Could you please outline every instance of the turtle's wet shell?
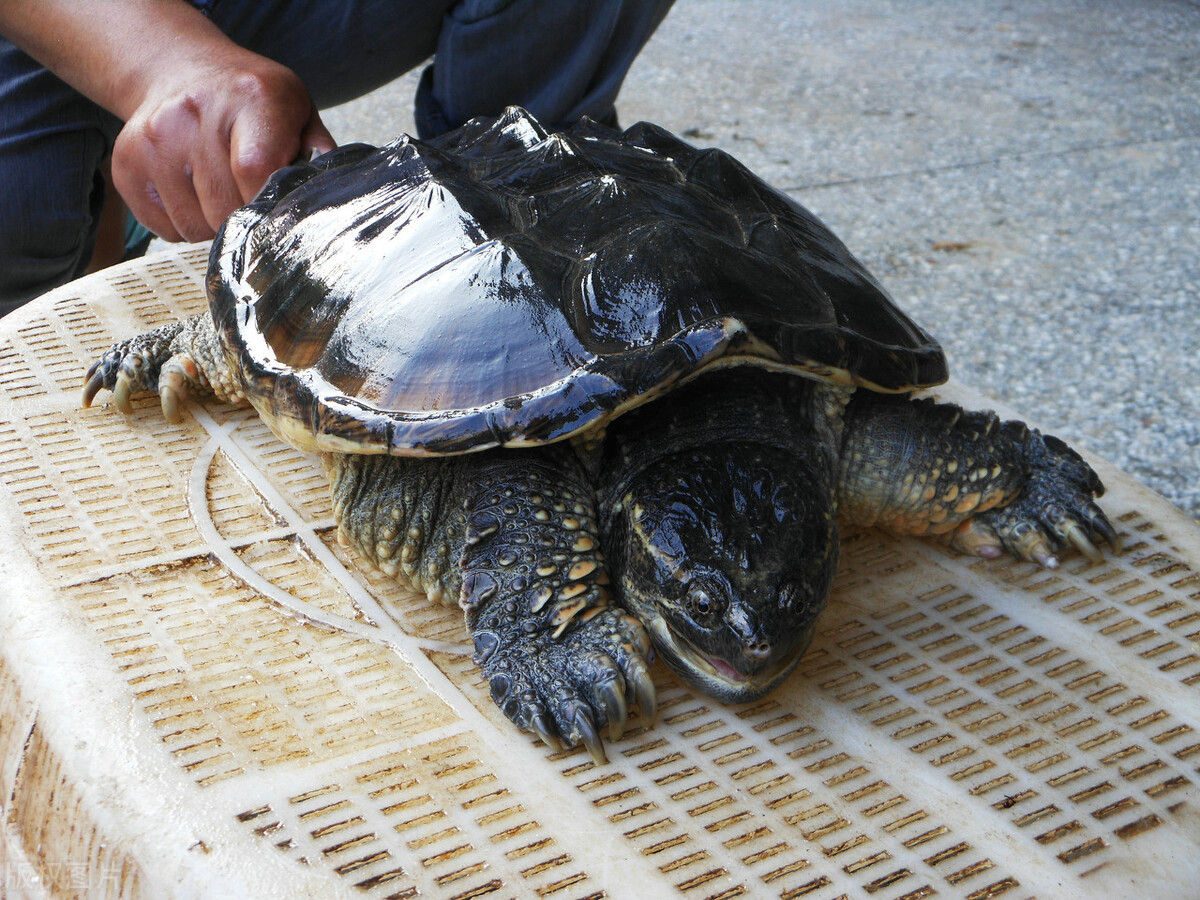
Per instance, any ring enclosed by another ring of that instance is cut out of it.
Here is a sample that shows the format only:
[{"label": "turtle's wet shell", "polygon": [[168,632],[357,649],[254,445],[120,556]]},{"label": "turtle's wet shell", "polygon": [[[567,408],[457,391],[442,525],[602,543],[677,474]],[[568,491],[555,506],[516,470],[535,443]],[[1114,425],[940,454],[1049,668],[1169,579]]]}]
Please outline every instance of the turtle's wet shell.
[{"label": "turtle's wet shell", "polygon": [[277,174],[254,202],[231,216],[214,244],[209,289],[214,320],[255,407],[276,430],[302,447],[339,451],[435,454],[549,442],[591,427],[713,366],[747,363],[890,392],[937,384],[947,376],[940,347],[896,308],[876,281],[817,218],[720,150],[697,150],[656,126],[641,124],[622,133],[587,121],[565,133],[548,134],[525,112],[513,108],[498,120],[478,120],[428,143],[406,137],[379,149],[356,144]]}]

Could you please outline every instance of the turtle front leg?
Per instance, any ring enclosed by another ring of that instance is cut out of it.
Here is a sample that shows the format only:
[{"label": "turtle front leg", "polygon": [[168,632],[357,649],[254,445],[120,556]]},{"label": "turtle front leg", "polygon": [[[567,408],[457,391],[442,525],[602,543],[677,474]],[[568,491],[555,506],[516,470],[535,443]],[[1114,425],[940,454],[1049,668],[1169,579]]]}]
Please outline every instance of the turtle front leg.
[{"label": "turtle front leg", "polygon": [[640,623],[609,602],[607,568],[598,544],[592,491],[569,450],[552,447],[539,450],[501,450],[455,458],[427,459],[327,455],[325,461],[341,531],[347,542],[384,570],[441,602],[456,602],[463,608],[475,647],[474,658],[488,680],[492,699],[515,724],[540,736],[549,746],[583,743],[597,763],[605,759],[599,731],[607,723],[611,739],[620,737],[629,710],[636,702],[645,716],[653,718],[656,702],[647,662],[650,641]]},{"label": "turtle front leg", "polygon": [[1118,547],[1116,531],[1094,499],[1105,492],[1099,477],[1077,453],[1056,437],[1045,436],[1017,421],[1002,421],[992,412],[969,412],[951,404],[937,404],[930,400],[890,397],[858,391],[847,407],[839,481],[840,508],[848,520],[901,533],[936,536],[965,552],[988,558],[1005,553],[1052,568],[1058,565],[1056,551],[1069,543],[1094,560],[1102,558],[1096,545],[1102,542]]},{"label": "turtle front leg", "polygon": [[87,409],[102,388],[112,391],[114,405],[124,414],[132,413],[130,398],[136,394],[153,391],[159,394],[164,416],[170,422],[177,423],[181,420],[183,404],[190,395],[212,394],[225,401],[242,404],[246,402],[239,383],[226,364],[209,314],[202,314],[186,320],[172,323],[117,343],[89,368],[86,374],[81,403]]},{"label": "turtle front leg", "polygon": [[612,739],[621,736],[629,706],[636,700],[645,715],[654,715],[655,693],[645,660],[651,645],[641,623],[609,603],[607,566],[598,544],[593,494],[570,454],[553,450],[537,455],[504,451],[494,454],[468,496],[465,547],[461,558],[462,584],[459,598],[476,646],[474,658],[488,678],[492,698],[517,726],[534,731],[553,747],[555,731],[570,744],[583,743],[597,763],[605,760],[598,729],[607,722]]}]

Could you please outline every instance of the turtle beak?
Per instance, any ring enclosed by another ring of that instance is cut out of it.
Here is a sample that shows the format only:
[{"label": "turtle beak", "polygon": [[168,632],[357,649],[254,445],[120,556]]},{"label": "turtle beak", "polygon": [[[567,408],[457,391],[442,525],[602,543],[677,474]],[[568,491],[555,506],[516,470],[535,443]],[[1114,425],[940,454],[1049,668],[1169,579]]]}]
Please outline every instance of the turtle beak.
[{"label": "turtle beak", "polygon": [[771,646],[758,643],[746,646],[745,655],[758,664],[741,671],[719,655],[707,652],[688,639],[680,630],[673,630],[662,615],[648,615],[644,620],[656,648],[665,661],[690,685],[707,694],[728,703],[744,703],[758,699],[773,690],[789,676],[810,644],[815,630],[815,620],[808,626],[789,652],[771,660]]}]

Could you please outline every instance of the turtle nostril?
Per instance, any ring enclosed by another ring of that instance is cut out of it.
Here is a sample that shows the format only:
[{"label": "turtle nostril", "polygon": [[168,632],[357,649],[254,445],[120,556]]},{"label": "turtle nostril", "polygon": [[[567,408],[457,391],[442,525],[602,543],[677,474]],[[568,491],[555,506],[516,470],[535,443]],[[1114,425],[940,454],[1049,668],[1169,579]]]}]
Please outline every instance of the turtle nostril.
[{"label": "turtle nostril", "polygon": [[755,660],[762,660],[768,658],[771,652],[771,645],[766,641],[758,641],[746,644],[744,651],[747,656]]}]

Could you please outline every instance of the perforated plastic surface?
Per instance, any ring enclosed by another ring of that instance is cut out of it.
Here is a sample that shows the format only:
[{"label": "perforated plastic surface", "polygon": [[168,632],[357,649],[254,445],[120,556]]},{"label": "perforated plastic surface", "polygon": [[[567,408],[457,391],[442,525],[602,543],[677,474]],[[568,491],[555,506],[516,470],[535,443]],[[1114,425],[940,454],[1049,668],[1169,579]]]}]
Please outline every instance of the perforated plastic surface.
[{"label": "perforated plastic surface", "polygon": [[847,533],[835,595],[810,652],[784,689],[750,707],[727,707],[689,691],[658,665],[661,719],[653,730],[636,721],[599,768],[581,751],[554,753],[502,720],[471,664],[460,614],[413,599],[337,545],[324,479],[315,460],[281,445],[248,411],[203,403],[177,427],[164,423],[153,397],[137,401],[131,419],[107,408],[78,409],[82,371],[112,340],[202,308],[203,248],[184,248],[72,284],[0,323],[0,508],[5,528],[0,649],[0,789],[4,801],[3,884],[9,897],[698,898],[1103,898],[1196,896],[1200,879],[1200,734],[1200,539],[1196,525],[1120,473],[1098,463],[1111,490],[1105,505],[1125,537],[1124,555],[1098,566],[1071,555],[1055,573],[1014,562],[976,562],[930,545],[869,532]]}]

